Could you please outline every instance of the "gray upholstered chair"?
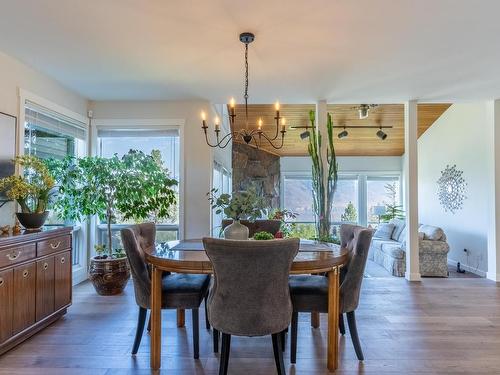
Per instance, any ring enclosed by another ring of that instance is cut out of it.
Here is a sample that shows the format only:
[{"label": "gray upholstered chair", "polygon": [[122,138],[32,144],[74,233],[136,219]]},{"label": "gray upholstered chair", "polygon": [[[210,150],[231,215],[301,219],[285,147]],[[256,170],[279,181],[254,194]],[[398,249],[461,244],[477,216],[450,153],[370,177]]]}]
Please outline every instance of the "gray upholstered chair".
[{"label": "gray upholstered chair", "polygon": [[[373,231],[364,227],[347,224],[343,224],[340,230],[341,246],[349,248],[349,259],[346,265],[341,269],[340,279],[340,312],[339,327],[341,334],[345,334],[343,314],[346,314],[352,341],[359,361],[364,359],[358,335],[354,313],[358,306],[361,287]],[[294,312],[292,317],[291,334],[291,362],[296,363],[298,312],[314,312],[328,313],[328,280],[326,276],[312,275],[290,276],[290,289]]]},{"label": "gray upholstered chair", "polygon": [[[136,303],[139,307],[138,321],[132,354],[136,354],[142,338],[147,312],[150,307],[151,283],[150,270],[145,260],[144,249],[155,246],[156,227],[154,223],[144,223],[121,230],[121,237],[129,262],[133,279]],[[203,299],[207,296],[210,280],[210,275],[173,274],[164,273],[162,281],[162,309],[192,309],[194,359],[199,358],[199,316],[198,309]]]},{"label": "gray upholstered chair", "polygon": [[289,239],[262,241],[241,241],[204,238],[203,241],[206,252],[211,261],[214,271],[214,282],[208,298],[208,314],[210,323],[215,330],[222,332],[222,344],[219,373],[221,375],[227,374],[231,335],[244,336],[257,336],[272,335],[274,355],[278,374],[285,374],[281,341],[281,336],[290,323],[292,311],[288,282],[289,273],[293,260],[299,250],[299,239]]}]

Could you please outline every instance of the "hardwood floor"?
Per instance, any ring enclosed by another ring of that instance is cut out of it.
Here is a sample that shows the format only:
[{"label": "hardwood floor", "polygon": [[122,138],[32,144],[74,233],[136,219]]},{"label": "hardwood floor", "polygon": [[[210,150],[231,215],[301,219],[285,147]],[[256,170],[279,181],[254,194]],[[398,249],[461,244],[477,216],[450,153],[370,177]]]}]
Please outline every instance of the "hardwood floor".
[{"label": "hardwood floor", "polygon": [[[500,374],[500,289],[494,283],[484,279],[425,279],[420,283],[408,283],[402,278],[364,278],[361,305],[357,311],[358,328],[365,357],[363,364],[357,361],[348,332],[340,341],[340,360],[338,374]],[[66,316],[26,342],[0,357],[0,374],[35,374],[54,375],[89,374],[96,375],[149,374],[149,336],[145,334],[137,357],[130,356],[134,336],[138,310],[134,301],[132,284],[128,286],[124,295],[112,297],[98,297],[88,282],[74,288],[74,303]],[[186,328],[178,328],[174,311],[164,312],[162,374],[217,374],[218,355],[213,354],[211,337],[204,327],[203,309],[200,309],[200,360],[192,360],[191,328],[189,312],[186,318]],[[297,365],[290,366],[288,339],[285,360],[288,374],[326,374],[326,315],[321,315],[321,329],[311,329],[309,316],[301,313],[299,323]],[[228,374],[276,374],[270,337],[256,338],[233,338]]]}]

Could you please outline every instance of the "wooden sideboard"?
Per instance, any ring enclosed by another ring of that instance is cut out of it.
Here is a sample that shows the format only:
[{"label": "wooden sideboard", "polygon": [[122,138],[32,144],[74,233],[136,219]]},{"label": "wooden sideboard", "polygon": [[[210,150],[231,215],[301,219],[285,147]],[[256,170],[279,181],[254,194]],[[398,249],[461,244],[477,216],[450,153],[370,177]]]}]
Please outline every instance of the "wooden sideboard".
[{"label": "wooden sideboard", "polygon": [[16,235],[0,236],[0,355],[34,334],[64,315],[71,304],[72,296],[72,261],[71,257],[72,235],[72,227],[49,227],[37,232],[26,232]]}]

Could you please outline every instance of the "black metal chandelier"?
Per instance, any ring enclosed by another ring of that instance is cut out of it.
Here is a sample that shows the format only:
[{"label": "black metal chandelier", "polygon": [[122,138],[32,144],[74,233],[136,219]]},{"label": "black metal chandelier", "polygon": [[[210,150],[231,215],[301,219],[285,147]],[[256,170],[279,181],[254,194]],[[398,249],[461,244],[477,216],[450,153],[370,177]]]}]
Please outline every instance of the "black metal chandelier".
[{"label": "black metal chandelier", "polygon": [[[208,136],[207,129],[206,115],[203,111],[201,115],[202,121],[202,128],[204,132],[207,144],[211,147],[225,148],[231,140],[241,140],[247,144],[257,148],[261,147],[262,142],[266,142],[275,149],[279,149],[283,147],[286,130],[286,119],[280,116],[280,106],[278,101],[275,105],[276,114],[274,118],[276,123],[276,130],[274,135],[268,135],[262,131],[263,121],[260,117],[257,123],[257,128],[249,130],[248,113],[248,66],[248,45],[256,39],[253,33],[245,32],[240,34],[239,39],[245,46],[245,86],[244,90],[245,110],[245,129],[236,131],[234,129],[234,124],[236,116],[235,111],[235,100],[231,99],[229,105],[229,112],[230,132],[222,137],[221,134],[220,119],[216,117],[214,123],[214,130],[216,138],[215,143],[211,143]],[[280,142],[274,143],[278,138],[282,138]]]}]

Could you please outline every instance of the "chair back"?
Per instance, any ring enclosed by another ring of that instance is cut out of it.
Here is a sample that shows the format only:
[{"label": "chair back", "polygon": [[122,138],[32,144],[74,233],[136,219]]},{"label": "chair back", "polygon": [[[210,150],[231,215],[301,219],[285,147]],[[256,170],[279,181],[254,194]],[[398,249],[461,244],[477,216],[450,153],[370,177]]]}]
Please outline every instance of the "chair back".
[{"label": "chair back", "polygon": [[126,228],[121,230],[121,235],[122,241],[129,263],[133,279],[136,302],[140,307],[149,308],[150,306],[151,281],[150,272],[145,259],[145,250],[155,246],[156,227],[154,223],[143,223]]},{"label": "chair back", "polygon": [[342,224],[340,230],[341,246],[349,249],[349,260],[342,269],[340,291],[340,309],[341,313],[345,313],[353,311],[357,308],[359,301],[359,297],[370,245],[373,233],[371,229],[359,226],[347,224]]},{"label": "chair back", "polygon": [[244,241],[204,238],[203,242],[206,252],[212,263],[214,272],[214,282],[208,300],[208,313],[209,321],[215,329],[227,334],[243,336],[261,336],[281,332],[291,323],[292,307],[288,283],[289,274],[292,263],[299,249],[299,238],[289,239],[258,241]]},{"label": "chair back", "polygon": [[[274,235],[279,231],[281,224],[281,220],[257,220],[253,221],[245,220],[240,220],[241,224],[247,226],[249,230],[249,237],[253,237],[255,233],[262,231],[268,232]],[[222,222],[222,229],[224,229],[231,224],[233,221],[229,219],[224,219]]]}]

